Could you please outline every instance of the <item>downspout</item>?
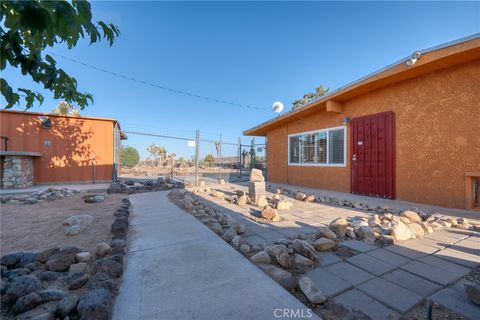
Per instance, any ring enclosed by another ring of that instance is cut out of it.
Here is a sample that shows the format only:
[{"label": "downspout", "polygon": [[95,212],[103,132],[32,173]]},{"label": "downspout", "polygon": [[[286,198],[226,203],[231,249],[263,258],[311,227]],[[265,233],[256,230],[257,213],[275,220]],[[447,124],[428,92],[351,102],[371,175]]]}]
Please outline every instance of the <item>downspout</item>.
[{"label": "downspout", "polygon": [[118,139],[117,140],[118,131],[117,127],[118,125],[116,122],[115,125],[113,127],[113,167],[112,178],[112,182],[116,182],[117,180],[117,161],[118,161],[117,157]]}]

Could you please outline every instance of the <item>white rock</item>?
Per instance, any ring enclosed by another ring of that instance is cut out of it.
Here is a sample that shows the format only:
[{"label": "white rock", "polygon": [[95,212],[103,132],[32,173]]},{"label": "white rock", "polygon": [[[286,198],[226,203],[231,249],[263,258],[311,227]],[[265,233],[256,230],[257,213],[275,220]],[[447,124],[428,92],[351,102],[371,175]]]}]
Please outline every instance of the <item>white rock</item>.
[{"label": "white rock", "polygon": [[395,241],[405,241],[412,238],[412,233],[409,227],[402,222],[400,221],[392,228],[391,235]]},{"label": "white rock", "polygon": [[414,211],[406,210],[401,213],[401,217],[404,217],[410,220],[410,222],[417,223],[421,222],[422,220],[420,216],[415,212]]},{"label": "white rock", "polygon": [[97,256],[102,257],[110,253],[111,252],[111,248],[107,243],[101,242],[103,243],[99,243],[96,247],[96,251],[95,251]]},{"label": "white rock", "polygon": [[88,252],[78,252],[75,257],[77,262],[89,262],[91,259],[91,254]]}]

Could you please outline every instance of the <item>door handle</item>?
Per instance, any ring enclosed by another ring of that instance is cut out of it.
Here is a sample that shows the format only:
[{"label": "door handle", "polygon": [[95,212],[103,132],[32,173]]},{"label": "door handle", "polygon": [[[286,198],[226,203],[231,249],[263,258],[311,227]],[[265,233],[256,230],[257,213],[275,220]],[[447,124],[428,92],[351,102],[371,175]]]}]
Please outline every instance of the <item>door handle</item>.
[{"label": "door handle", "polygon": [[352,157],[352,161],[356,161],[357,160],[356,155],[353,155]]}]

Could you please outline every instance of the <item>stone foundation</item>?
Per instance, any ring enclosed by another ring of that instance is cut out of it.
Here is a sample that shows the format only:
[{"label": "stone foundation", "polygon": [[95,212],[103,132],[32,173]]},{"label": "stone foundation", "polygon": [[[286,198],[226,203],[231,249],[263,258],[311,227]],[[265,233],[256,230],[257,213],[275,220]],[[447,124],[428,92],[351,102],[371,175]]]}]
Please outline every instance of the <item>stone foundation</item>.
[{"label": "stone foundation", "polygon": [[2,160],[3,167],[2,168],[2,188],[7,189],[20,188],[24,188],[33,186],[33,158],[26,156],[5,156]]}]

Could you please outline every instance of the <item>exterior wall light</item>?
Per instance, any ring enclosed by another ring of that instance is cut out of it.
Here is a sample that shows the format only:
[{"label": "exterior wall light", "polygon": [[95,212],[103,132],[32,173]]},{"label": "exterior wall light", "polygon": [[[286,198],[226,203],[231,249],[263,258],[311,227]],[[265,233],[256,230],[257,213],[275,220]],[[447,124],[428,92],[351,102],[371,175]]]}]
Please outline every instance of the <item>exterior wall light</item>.
[{"label": "exterior wall light", "polygon": [[350,121],[350,118],[348,117],[343,117],[342,122],[343,125],[347,125]]},{"label": "exterior wall light", "polygon": [[415,51],[412,55],[410,59],[409,59],[405,62],[408,67],[410,67],[416,63],[420,58],[422,54],[420,51]]}]

